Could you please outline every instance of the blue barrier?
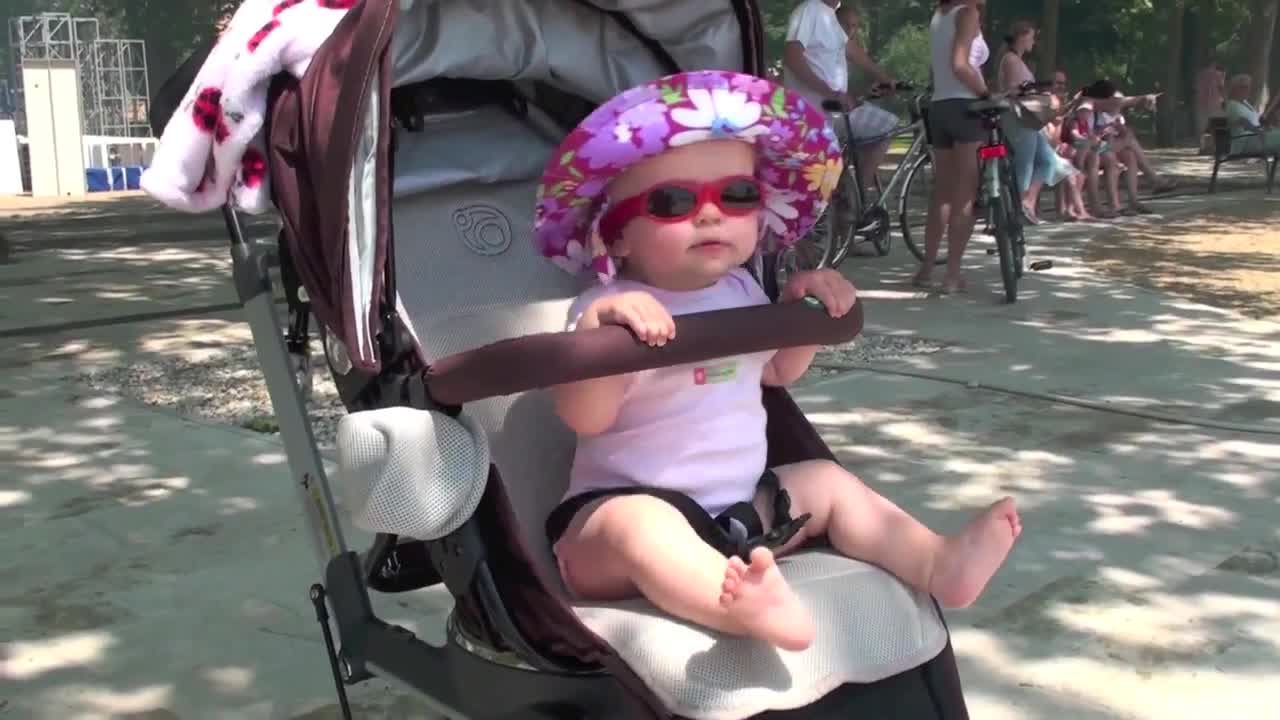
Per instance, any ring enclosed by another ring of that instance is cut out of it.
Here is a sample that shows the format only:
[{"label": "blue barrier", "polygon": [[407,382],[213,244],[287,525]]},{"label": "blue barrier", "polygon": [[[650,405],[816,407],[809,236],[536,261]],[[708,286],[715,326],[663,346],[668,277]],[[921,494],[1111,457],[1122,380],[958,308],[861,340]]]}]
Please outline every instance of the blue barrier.
[{"label": "blue barrier", "polygon": [[141,166],[119,166],[108,168],[86,168],[86,187],[88,192],[102,192],[140,189],[140,176],[145,168]]}]

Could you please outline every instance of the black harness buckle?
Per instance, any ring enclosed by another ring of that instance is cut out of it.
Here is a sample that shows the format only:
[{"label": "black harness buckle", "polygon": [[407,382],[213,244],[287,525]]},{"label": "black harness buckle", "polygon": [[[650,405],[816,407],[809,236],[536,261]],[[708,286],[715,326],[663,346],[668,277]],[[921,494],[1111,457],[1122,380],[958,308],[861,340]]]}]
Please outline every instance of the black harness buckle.
[{"label": "black harness buckle", "polygon": [[735,503],[714,518],[714,523],[719,532],[717,549],[727,556],[737,555],[745,562],[756,547],[764,547],[774,550],[783,546],[794,538],[811,517],[811,513],[806,513],[796,518],[791,517],[791,504],[789,494],[781,487],[775,474],[768,470],[761,479],[760,485],[774,491],[774,526],[768,533],[764,532],[763,522],[752,503],[748,502]]}]

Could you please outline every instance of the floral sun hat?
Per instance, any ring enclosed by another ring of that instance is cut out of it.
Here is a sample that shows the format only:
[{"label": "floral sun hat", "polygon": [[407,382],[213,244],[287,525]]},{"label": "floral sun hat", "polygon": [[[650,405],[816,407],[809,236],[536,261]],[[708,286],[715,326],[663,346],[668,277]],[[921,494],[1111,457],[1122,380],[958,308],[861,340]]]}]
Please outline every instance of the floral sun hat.
[{"label": "floral sun hat", "polygon": [[824,113],[797,94],[760,77],[725,71],[696,71],[668,76],[625,91],[597,108],[572,131],[549,159],[537,191],[534,240],[539,252],[570,273],[586,275],[593,273],[606,282],[614,275],[611,260],[592,239],[605,204],[605,188],[611,180],[638,162],[671,148],[712,139],[740,139],[756,148],[756,176],[763,188],[761,241],[768,250],[790,246],[809,230],[824,210],[844,167],[840,147]]}]

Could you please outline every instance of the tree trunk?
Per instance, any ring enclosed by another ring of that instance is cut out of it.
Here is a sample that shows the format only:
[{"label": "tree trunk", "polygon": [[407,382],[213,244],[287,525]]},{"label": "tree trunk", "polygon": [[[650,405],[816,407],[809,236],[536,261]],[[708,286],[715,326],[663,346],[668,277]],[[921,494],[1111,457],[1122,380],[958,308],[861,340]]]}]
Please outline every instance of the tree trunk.
[{"label": "tree trunk", "polygon": [[1057,69],[1060,7],[1060,0],[1044,0],[1039,38],[1039,79],[1050,79]]},{"label": "tree trunk", "polygon": [[1264,109],[1269,99],[1269,91],[1271,60],[1277,25],[1277,17],[1280,13],[1280,0],[1255,0],[1250,18],[1247,72],[1252,76],[1254,97],[1250,98],[1256,107]]},{"label": "tree trunk", "polygon": [[1194,24],[1195,30],[1192,69],[1190,80],[1194,83],[1194,78],[1208,63],[1211,58],[1217,55],[1213,33],[1219,10],[1219,0],[1199,0],[1190,11],[1189,18]]},{"label": "tree trunk", "polygon": [[1168,42],[1166,58],[1167,63],[1164,86],[1164,94],[1161,98],[1157,126],[1158,144],[1164,148],[1177,144],[1179,101],[1183,61],[1184,31],[1184,18],[1186,10],[1186,0],[1169,0],[1168,35]]}]

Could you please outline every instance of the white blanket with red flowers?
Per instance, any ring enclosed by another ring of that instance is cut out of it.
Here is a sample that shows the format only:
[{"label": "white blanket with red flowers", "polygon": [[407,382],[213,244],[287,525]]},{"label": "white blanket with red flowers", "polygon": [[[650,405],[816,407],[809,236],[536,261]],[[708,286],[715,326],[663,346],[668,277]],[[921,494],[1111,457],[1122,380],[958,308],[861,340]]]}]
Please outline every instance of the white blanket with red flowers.
[{"label": "white blanket with red flowers", "polygon": [[169,207],[188,212],[204,212],[230,202],[237,209],[259,214],[271,207],[264,133],[268,89],[272,77],[283,70],[301,79],[317,50],[345,14],[358,0],[244,0],[215,45],[177,111],[166,126],[150,167],[141,175],[141,188]]}]

